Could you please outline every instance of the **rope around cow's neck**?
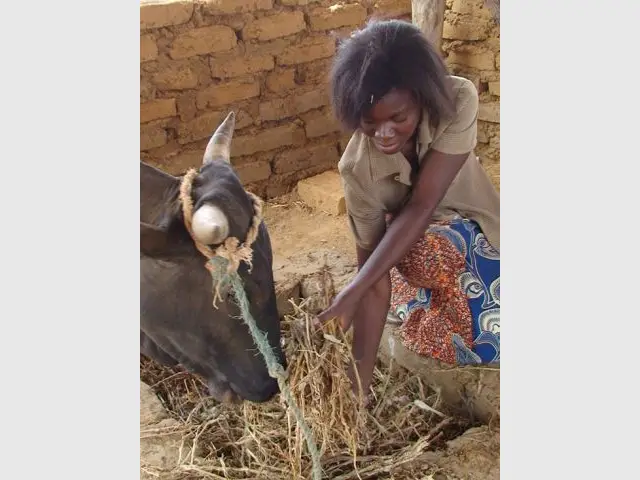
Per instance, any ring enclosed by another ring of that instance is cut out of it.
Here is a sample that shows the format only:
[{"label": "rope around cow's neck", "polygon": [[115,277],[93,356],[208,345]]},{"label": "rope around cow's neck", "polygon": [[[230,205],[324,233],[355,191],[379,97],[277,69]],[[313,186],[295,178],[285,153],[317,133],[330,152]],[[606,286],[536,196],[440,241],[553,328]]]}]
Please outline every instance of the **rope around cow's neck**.
[{"label": "rope around cow's neck", "polygon": [[[245,261],[249,266],[249,273],[252,268],[252,250],[251,246],[258,236],[260,223],[262,219],[262,209],[263,203],[261,199],[250,192],[246,192],[254,203],[254,215],[244,243],[240,246],[238,238],[228,237],[225,242],[214,250],[196,240],[192,230],[193,202],[191,196],[192,182],[199,172],[191,168],[183,178],[180,187],[180,197],[185,225],[198,250],[209,260],[218,257],[225,258],[228,262],[227,273],[236,272],[241,261]],[[214,296],[213,305],[217,310],[217,301],[222,299],[220,293],[221,279],[220,277],[214,286]],[[206,268],[211,271],[213,266],[207,261]]]},{"label": "rope around cow's neck", "polygon": [[237,270],[241,261],[245,261],[249,266],[249,272],[252,268],[252,244],[257,238],[262,217],[262,200],[249,192],[245,192],[253,199],[255,213],[244,243],[241,246],[238,239],[234,237],[227,238],[224,243],[214,250],[195,239],[191,227],[193,211],[193,202],[191,196],[192,183],[197,174],[197,170],[191,168],[182,179],[180,190],[180,199],[182,207],[185,225],[197,248],[207,260],[205,267],[211,272],[214,288],[213,308],[217,308],[217,300],[221,300],[220,289],[223,284],[228,281],[232,287],[242,315],[243,320],[248,327],[253,339],[264,359],[270,376],[277,380],[281,392],[284,396],[286,401],[303,433],[312,461],[314,480],[320,480],[322,475],[319,452],[310,429],[304,420],[303,416],[296,404],[292,394],[286,383],[287,376],[282,366],[277,360],[268,342],[266,334],[259,329],[251,314],[249,302],[240,277]]}]

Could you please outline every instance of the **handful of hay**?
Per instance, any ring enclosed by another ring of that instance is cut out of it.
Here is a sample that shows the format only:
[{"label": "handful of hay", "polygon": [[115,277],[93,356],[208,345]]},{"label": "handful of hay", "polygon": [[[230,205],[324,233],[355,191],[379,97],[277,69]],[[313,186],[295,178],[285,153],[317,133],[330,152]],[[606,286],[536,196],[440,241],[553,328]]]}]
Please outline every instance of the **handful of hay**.
[{"label": "handful of hay", "polygon": [[[296,312],[282,321],[282,334],[289,366],[288,385],[307,423],[313,432],[315,442],[321,454],[324,477],[336,480],[375,478],[389,478],[400,469],[405,471],[400,478],[423,479],[430,466],[417,463],[423,453],[441,444],[444,435],[458,433],[462,426],[437,409],[439,397],[425,388],[420,379],[399,368],[378,363],[373,379],[371,403],[367,409],[360,407],[361,403],[352,392],[347,370],[353,359],[350,350],[350,335],[344,335],[336,322],[328,322],[319,333],[312,328],[312,316],[301,306],[293,304]],[[188,479],[284,479],[299,480],[311,478],[311,462],[302,433],[280,396],[265,404],[222,405],[207,396],[205,384],[200,379],[181,370],[164,368],[145,358],[141,358],[141,379],[154,388],[167,408],[180,423],[182,446],[176,468],[169,474],[163,473],[161,478],[169,480]]]}]

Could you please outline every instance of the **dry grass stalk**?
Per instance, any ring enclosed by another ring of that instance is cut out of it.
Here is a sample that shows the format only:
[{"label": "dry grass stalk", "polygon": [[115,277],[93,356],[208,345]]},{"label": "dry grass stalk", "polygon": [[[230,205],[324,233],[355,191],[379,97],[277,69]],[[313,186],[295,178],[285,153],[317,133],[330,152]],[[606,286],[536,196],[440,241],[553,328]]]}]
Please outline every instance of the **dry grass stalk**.
[{"label": "dry grass stalk", "polygon": [[[285,318],[281,326],[289,367],[288,383],[321,452],[325,477],[337,480],[373,478],[391,478],[392,471],[417,459],[436,442],[453,419],[440,412],[438,396],[424,388],[419,378],[403,370],[378,363],[372,387],[372,409],[358,408],[359,399],[352,393],[347,373],[348,365],[353,362],[349,346],[350,340],[334,322],[330,322],[319,332],[314,332],[311,324],[312,316],[300,305],[294,305],[295,313]],[[311,463],[302,434],[280,396],[265,404],[259,405],[248,403],[238,406],[221,405],[206,396],[205,382],[179,369],[162,368],[150,360],[141,358],[141,379],[152,386],[173,416],[182,423],[183,449],[179,466],[173,472],[158,472],[159,478],[168,480],[189,479],[276,479],[299,480],[310,478]],[[144,436],[166,434],[146,429]],[[403,474],[402,478],[423,478],[423,474],[415,477]]]}]

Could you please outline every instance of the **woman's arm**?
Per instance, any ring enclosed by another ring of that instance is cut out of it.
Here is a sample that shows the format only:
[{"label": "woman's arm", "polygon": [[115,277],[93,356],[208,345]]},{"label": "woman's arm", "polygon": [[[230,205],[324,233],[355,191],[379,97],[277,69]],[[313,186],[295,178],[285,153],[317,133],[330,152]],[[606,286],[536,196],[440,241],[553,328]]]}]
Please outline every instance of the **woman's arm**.
[{"label": "woman's arm", "polygon": [[392,222],[378,245],[368,258],[365,263],[349,286],[356,297],[363,296],[365,292],[380,280],[395,265],[404,257],[430,224],[431,218],[435,209],[440,202],[459,171],[468,157],[470,152],[454,155],[431,150],[426,156],[421,166],[416,183],[409,200]]},{"label": "woman's arm", "polygon": [[[337,298],[351,298],[352,303],[342,317],[342,327],[346,330],[353,324],[354,332],[352,350],[363,390],[366,396],[371,382],[379,344],[390,305],[391,289],[389,270],[402,259],[428,226],[433,212],[467,158],[469,154],[449,155],[432,150],[425,158],[410,200],[390,224],[377,245],[370,251],[357,246],[357,254],[359,270],[354,280],[339,294]],[[333,310],[340,301],[338,301],[318,316],[321,322],[333,316]],[[354,388],[358,386],[353,372],[350,372]]]},{"label": "woman's arm", "polygon": [[[387,274],[374,284],[364,295],[357,310],[354,314],[352,319],[354,332],[353,331],[352,351],[363,391],[366,398],[371,383],[379,345],[390,304],[391,290],[390,276]],[[359,270],[365,265],[372,252],[356,247]],[[349,371],[354,389],[357,393],[357,382],[353,371]]]}]

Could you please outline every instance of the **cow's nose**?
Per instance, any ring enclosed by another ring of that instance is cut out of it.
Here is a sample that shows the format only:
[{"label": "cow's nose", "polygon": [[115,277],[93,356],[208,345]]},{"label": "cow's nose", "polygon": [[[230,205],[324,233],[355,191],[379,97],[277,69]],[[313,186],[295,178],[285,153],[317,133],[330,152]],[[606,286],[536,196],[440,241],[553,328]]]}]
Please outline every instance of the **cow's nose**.
[{"label": "cow's nose", "polygon": [[260,380],[254,379],[249,386],[243,385],[244,389],[234,383],[233,387],[236,392],[237,390],[244,400],[255,403],[261,403],[270,401],[279,391],[278,381],[270,377]]},{"label": "cow's nose", "polygon": [[227,382],[223,385],[219,385],[209,380],[208,385],[209,394],[221,403],[228,404],[237,404],[242,403],[242,399],[231,387]]},{"label": "cow's nose", "polygon": [[222,397],[221,403],[230,404],[238,404],[242,403],[242,399],[230,388],[225,391],[225,392]]}]

